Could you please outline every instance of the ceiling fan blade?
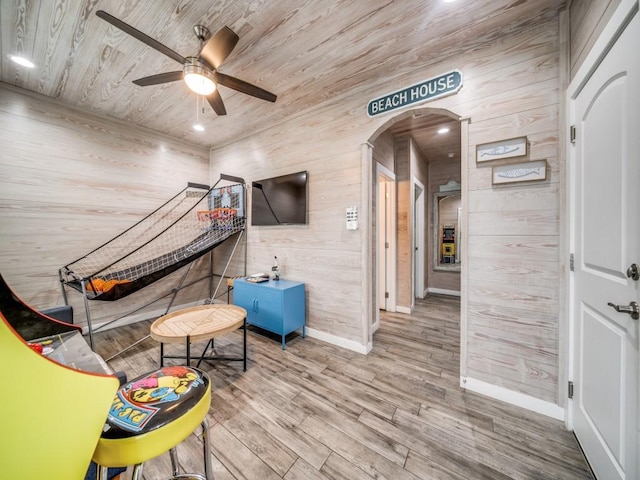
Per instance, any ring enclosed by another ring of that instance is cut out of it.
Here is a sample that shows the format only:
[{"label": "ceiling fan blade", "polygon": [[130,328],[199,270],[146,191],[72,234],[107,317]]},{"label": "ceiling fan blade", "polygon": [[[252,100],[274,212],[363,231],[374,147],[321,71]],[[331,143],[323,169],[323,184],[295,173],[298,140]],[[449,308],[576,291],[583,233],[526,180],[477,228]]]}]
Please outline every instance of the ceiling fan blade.
[{"label": "ceiling fan blade", "polygon": [[216,78],[216,82],[227,87],[235,90],[267,101],[275,102],[278,96],[261,88],[239,79],[216,71],[214,74]]},{"label": "ceiling fan blade", "polygon": [[133,83],[139,86],[145,86],[154,85],[176,81],[183,80],[184,76],[183,71],[174,71],[172,72],[167,72],[153,75],[141,78],[133,81]]},{"label": "ceiling fan blade", "polygon": [[182,56],[144,33],[131,26],[102,10],[98,10],[96,13],[97,16],[149,46],[182,64],[186,63],[186,59]]},{"label": "ceiling fan blade", "polygon": [[217,89],[214,92],[206,97],[208,102],[217,115],[226,115],[227,113],[222,99]]},{"label": "ceiling fan blade", "polygon": [[229,27],[225,26],[214,34],[207,42],[201,50],[198,60],[206,64],[210,67],[216,69],[221,65],[237,44],[239,38]]}]

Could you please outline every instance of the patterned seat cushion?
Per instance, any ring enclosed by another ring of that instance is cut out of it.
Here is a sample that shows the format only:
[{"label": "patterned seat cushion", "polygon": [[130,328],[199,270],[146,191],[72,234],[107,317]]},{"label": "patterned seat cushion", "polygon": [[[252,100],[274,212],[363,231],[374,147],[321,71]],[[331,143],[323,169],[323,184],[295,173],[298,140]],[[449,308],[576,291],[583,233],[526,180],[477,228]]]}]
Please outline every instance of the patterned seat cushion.
[{"label": "patterned seat cushion", "polygon": [[183,415],[191,410],[203,397],[209,391],[210,383],[208,376],[196,368],[183,366],[167,366],[146,374],[131,381],[119,389],[114,398],[103,433],[101,438],[110,439],[125,438],[143,434],[153,431],[179,419]]}]

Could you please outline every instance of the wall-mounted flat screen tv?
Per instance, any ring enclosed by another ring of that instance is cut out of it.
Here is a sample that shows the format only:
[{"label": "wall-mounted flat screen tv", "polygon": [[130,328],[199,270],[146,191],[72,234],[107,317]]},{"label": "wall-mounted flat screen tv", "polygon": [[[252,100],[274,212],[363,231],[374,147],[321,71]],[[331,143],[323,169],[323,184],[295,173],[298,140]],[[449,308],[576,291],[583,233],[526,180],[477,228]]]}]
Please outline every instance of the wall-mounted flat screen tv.
[{"label": "wall-mounted flat screen tv", "polygon": [[266,225],[291,225],[307,223],[307,170],[295,173],[251,182],[252,184],[251,207],[251,224],[255,226]]}]

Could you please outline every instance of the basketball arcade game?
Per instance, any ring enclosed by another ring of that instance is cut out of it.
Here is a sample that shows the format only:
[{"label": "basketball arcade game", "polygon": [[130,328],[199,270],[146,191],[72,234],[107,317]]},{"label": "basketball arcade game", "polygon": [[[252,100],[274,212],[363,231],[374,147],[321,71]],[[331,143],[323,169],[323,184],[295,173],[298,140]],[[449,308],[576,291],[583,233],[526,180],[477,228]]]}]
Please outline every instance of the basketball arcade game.
[{"label": "basketball arcade game", "polygon": [[[65,286],[83,294],[90,344],[93,349],[93,334],[120,320],[133,314],[168,296],[172,296],[164,314],[169,312],[179,291],[203,280],[210,280],[210,303],[214,300],[225,277],[228,268],[244,235],[246,222],[246,186],[242,178],[222,174],[213,187],[192,183],[164,204],[128,229],[87,254],[61,268],[59,274],[63,296],[67,305],[68,301]],[[89,300],[114,301],[127,296],[184,267],[188,266],[175,288],[95,328],[92,324]],[[235,243],[213,292],[213,249],[235,236]],[[212,254],[209,275],[186,284],[185,281],[194,261],[208,253]],[[141,342],[145,337],[119,352],[116,356]],[[246,271],[246,247],[244,265]],[[225,186],[217,186],[224,181]]]}]

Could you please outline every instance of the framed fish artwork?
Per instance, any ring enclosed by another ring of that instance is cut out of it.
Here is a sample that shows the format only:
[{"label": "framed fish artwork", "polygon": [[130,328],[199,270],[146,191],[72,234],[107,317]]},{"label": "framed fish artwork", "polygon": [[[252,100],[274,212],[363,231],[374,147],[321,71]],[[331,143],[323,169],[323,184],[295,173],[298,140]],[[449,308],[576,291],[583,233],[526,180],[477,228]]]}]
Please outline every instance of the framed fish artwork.
[{"label": "framed fish artwork", "polygon": [[541,181],[547,178],[547,160],[538,160],[511,165],[507,165],[492,167],[492,184],[497,185],[521,182]]},{"label": "framed fish artwork", "polygon": [[476,150],[476,162],[479,163],[502,159],[527,155],[527,136],[515,138],[477,145]]}]

